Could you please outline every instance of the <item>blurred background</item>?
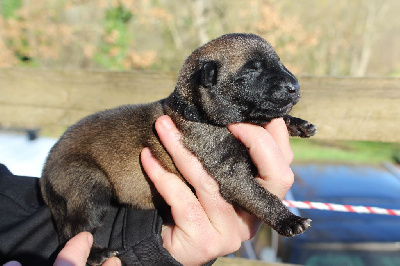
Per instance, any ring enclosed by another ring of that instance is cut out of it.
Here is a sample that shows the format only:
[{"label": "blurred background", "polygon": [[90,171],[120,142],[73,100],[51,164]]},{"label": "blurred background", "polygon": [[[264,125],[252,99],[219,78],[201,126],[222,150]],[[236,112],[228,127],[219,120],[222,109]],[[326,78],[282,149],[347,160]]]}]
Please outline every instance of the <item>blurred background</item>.
[{"label": "blurred background", "polygon": [[[248,32],[260,35],[271,43],[288,69],[298,76],[305,94],[299,105],[303,103],[301,113],[316,119],[321,116],[321,133],[337,130],[345,141],[329,137],[310,139],[290,139],[295,155],[293,170],[297,180],[288,197],[295,200],[376,206],[383,208],[400,209],[400,172],[399,115],[400,105],[392,104],[399,100],[400,80],[400,0],[217,0],[68,0],[0,0],[0,163],[4,163],[14,174],[39,176],[48,151],[66,127],[89,113],[124,103],[160,98],[159,90],[167,95],[172,91],[177,73],[186,57],[197,47],[225,33]],[[293,212],[312,218],[314,226],[301,236],[291,239],[280,238],[267,227],[263,228],[256,238],[243,244],[242,249],[231,257],[277,262],[281,261],[309,265],[400,265],[400,234],[398,230],[399,218],[364,214],[343,214],[314,210],[300,210],[294,207]],[[259,265],[236,260],[225,265]],[[363,138],[369,131],[377,130],[378,134]],[[328,121],[330,113],[341,121]],[[342,123],[349,116],[353,119],[347,124]],[[386,133],[383,143],[380,134]]]},{"label": "blurred background", "polygon": [[[111,70],[115,71],[146,70],[177,73],[185,59],[195,48],[220,35],[233,32],[251,32],[262,36],[272,44],[286,66],[295,74],[301,76],[368,77],[400,77],[400,20],[398,16],[400,0],[308,0],[302,1],[280,0],[219,1],[201,0],[185,0],[179,1],[155,0],[0,0],[0,67],[12,67],[83,70]],[[298,160],[309,159],[371,161],[399,160],[399,144],[334,142],[330,141],[307,141],[294,139],[293,146]],[[59,132],[44,132],[48,135],[59,135]]]},{"label": "blurred background", "polygon": [[396,0],[308,0],[302,1],[280,0],[219,1],[201,0],[170,1],[166,0],[25,0],[0,0],[0,66],[16,66],[85,69],[127,70],[136,69],[171,71],[177,71],[188,54],[202,44],[225,33],[238,32],[251,32],[266,38],[275,48],[284,63],[296,74],[306,75],[361,76],[400,76],[400,21],[398,17],[400,2]]}]

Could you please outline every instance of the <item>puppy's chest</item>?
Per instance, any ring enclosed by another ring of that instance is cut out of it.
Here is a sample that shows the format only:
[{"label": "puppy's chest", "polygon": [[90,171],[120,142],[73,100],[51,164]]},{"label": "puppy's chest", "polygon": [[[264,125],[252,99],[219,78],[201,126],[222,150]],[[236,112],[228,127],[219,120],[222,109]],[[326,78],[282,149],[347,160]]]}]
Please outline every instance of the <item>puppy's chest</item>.
[{"label": "puppy's chest", "polygon": [[195,155],[199,158],[206,168],[220,168],[224,164],[231,164],[238,160],[249,160],[247,150],[242,143],[233,136],[226,127],[218,127],[202,123],[191,122],[187,122],[180,126],[183,133],[182,140],[185,147],[191,151]]}]

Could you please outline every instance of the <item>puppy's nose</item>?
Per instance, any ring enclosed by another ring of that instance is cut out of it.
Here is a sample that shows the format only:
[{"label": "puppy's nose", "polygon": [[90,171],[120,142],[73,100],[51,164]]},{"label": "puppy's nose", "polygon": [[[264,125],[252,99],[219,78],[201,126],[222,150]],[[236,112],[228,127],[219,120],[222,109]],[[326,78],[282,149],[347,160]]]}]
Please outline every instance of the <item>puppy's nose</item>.
[{"label": "puppy's nose", "polygon": [[290,84],[285,86],[288,92],[291,93],[298,93],[298,92],[300,89],[300,87],[298,83],[293,83],[295,84]]}]

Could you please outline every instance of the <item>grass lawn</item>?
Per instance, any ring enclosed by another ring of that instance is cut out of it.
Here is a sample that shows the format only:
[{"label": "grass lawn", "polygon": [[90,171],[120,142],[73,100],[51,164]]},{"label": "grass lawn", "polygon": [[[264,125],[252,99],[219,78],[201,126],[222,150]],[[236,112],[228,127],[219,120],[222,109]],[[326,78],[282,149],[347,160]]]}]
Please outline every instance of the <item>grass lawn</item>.
[{"label": "grass lawn", "polygon": [[292,138],[290,142],[295,156],[295,162],[307,161],[340,162],[375,163],[380,163],[386,161],[397,163],[400,163],[400,143],[388,143],[359,141],[330,141],[322,140],[304,139]]}]

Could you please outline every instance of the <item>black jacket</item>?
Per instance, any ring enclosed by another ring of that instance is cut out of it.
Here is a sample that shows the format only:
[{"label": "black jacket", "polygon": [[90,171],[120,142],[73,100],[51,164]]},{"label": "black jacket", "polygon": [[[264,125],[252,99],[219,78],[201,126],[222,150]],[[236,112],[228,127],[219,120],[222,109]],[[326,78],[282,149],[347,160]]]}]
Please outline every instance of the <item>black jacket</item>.
[{"label": "black jacket", "polygon": [[[0,265],[11,260],[16,260],[24,265],[52,265],[62,245],[59,245],[56,229],[49,210],[41,198],[38,178],[18,176],[13,175],[4,165],[0,163]],[[162,247],[161,231],[162,221],[156,210],[137,210],[122,206],[118,206],[109,211],[102,225],[96,232],[95,238],[104,245],[120,250],[120,258],[125,265],[181,265]]]}]

